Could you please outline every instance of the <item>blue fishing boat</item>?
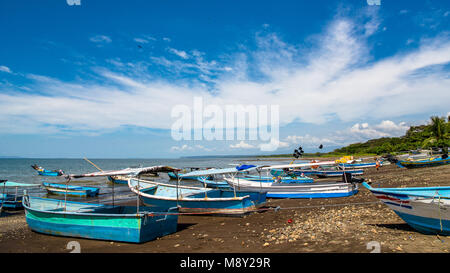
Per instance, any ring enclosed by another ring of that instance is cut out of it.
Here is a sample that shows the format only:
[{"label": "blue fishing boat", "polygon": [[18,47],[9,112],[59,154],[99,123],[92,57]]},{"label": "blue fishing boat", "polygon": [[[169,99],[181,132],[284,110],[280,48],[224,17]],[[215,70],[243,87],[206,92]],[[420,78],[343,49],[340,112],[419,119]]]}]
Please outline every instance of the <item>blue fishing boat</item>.
[{"label": "blue fishing boat", "polygon": [[36,164],[31,166],[33,169],[37,170],[39,175],[46,176],[60,176],[64,174],[65,173],[61,170],[56,170],[50,171],[38,166]]},{"label": "blue fishing boat", "polygon": [[141,243],[149,241],[176,232],[178,217],[178,208],[156,207],[151,207],[116,206],[101,204],[83,203],[53,199],[34,197],[25,195],[23,199],[27,224],[33,230],[37,232],[51,235],[124,242]]},{"label": "blue fishing boat", "polygon": [[120,176],[116,175],[117,176],[107,176],[107,179],[111,182],[117,184],[128,184],[128,177],[124,176]]},{"label": "blue fishing boat", "polygon": [[400,188],[374,188],[364,182],[363,185],[368,189],[381,201],[391,209],[410,226],[422,233],[429,234],[438,234],[450,236],[450,187],[422,187]]},{"label": "blue fishing boat", "polygon": [[[197,177],[195,176],[189,176],[183,175],[189,172],[197,171],[201,169],[197,167],[191,167],[189,168],[185,168],[181,170],[178,172],[169,172],[167,173],[170,178],[173,179],[192,180],[197,180]],[[208,169],[214,169],[212,168],[205,168]]]},{"label": "blue fishing boat", "polygon": [[418,160],[401,160],[397,162],[397,165],[402,168],[406,167],[407,168],[413,168],[426,167],[437,166],[441,165],[448,164],[450,163],[450,158],[449,158],[445,156],[441,156],[441,157],[434,158],[430,158]]},{"label": "blue fishing boat", "polygon": [[50,194],[64,195],[66,194],[71,196],[84,197],[93,197],[98,195],[100,189],[99,188],[83,186],[78,186],[65,184],[61,184],[53,183],[43,182],[43,186],[48,192]]},{"label": "blue fishing boat", "polygon": [[232,189],[228,184],[226,181],[217,181],[209,179],[206,177],[198,177],[197,180],[202,183],[205,187],[217,189]]},{"label": "blue fishing boat", "polygon": [[[169,172],[167,173],[170,178],[173,179],[178,179],[177,173],[176,175],[174,172]],[[183,177],[182,179],[189,180],[195,180],[198,178],[194,177],[186,176],[187,177]]]},{"label": "blue fishing boat", "polygon": [[[20,183],[4,180],[0,180],[0,188],[2,189],[2,193],[0,193],[0,209],[20,209],[23,207],[22,204],[22,198],[23,197],[18,194],[18,188],[38,187],[41,185],[36,184],[32,184]],[[11,192],[10,188],[15,188],[15,192],[13,194],[9,193]]]},{"label": "blue fishing boat", "polygon": [[287,176],[272,177],[268,176],[248,175],[246,175],[240,179],[242,179],[259,182],[267,183],[271,183],[276,181],[279,183],[310,183],[314,182],[313,178],[312,178],[305,176],[297,176],[293,177]]},{"label": "blue fishing boat", "polygon": [[[348,169],[355,168],[361,168],[376,167],[376,162],[369,162],[365,163],[339,163],[338,167]],[[383,162],[380,162],[380,166],[384,165],[383,164]]]},{"label": "blue fishing boat", "polygon": [[202,215],[218,215],[241,216],[256,210],[256,209],[266,203],[266,192],[236,192],[232,190],[205,188],[167,184],[139,179],[131,178],[129,181],[129,188],[140,197],[143,203],[148,206],[179,206],[179,212]]}]

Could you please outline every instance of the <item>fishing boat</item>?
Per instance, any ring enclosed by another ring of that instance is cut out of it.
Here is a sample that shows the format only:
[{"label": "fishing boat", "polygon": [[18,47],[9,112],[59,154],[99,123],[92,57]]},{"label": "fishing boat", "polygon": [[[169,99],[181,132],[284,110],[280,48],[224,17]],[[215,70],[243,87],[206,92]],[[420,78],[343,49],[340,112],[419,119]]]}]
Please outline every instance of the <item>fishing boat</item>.
[{"label": "fishing boat", "polygon": [[233,187],[238,191],[263,191],[267,192],[267,198],[321,198],[344,197],[350,196],[356,194],[358,191],[358,187],[356,183],[334,182],[325,181],[327,182],[301,183],[279,183],[275,182],[271,183],[264,183],[237,178],[230,178],[226,177],[225,179],[231,187]]},{"label": "fishing boat", "polygon": [[[114,204],[114,197],[112,200],[112,205],[106,204],[101,204],[83,203],[64,200],[59,200],[46,198],[32,197],[25,194],[23,200],[27,223],[30,228],[35,231],[46,234],[58,236],[66,236],[102,240],[141,243],[176,232],[177,228],[178,214],[178,207],[143,207],[138,205],[134,206],[118,206]],[[73,178],[89,177],[123,175],[136,175],[166,170],[169,168],[165,166],[154,166],[143,168],[129,168],[121,170],[107,171],[76,175],[72,174],[66,176],[69,182]]]},{"label": "fishing boat", "polygon": [[370,190],[376,197],[391,209],[409,225],[418,231],[427,234],[438,234],[450,236],[450,187],[421,187],[399,188],[374,188],[364,181],[363,186]]},{"label": "fishing boat", "polygon": [[340,170],[337,168],[334,169],[322,170],[317,171],[315,175],[319,178],[338,177],[339,177],[345,174],[346,173],[353,175],[351,176],[358,175],[363,175],[364,171],[363,169],[356,169],[344,170]]},{"label": "fishing boat", "polygon": [[39,175],[46,176],[60,176],[64,174],[65,173],[61,170],[56,170],[50,171],[43,168],[35,164],[35,165],[30,166],[34,169],[37,170]]},{"label": "fishing boat", "polygon": [[312,178],[305,176],[296,176],[292,177],[288,176],[280,176],[276,177],[270,176],[247,175],[241,178],[243,179],[253,181],[269,183],[271,183],[277,180],[278,182],[283,183],[310,183],[314,182],[313,178]]},{"label": "fishing boat", "polygon": [[111,182],[117,184],[128,184],[128,177],[126,176],[121,176],[117,175],[115,176],[107,176],[107,179]]},{"label": "fishing boat", "polygon": [[212,179],[205,177],[198,177],[197,180],[202,183],[205,187],[217,189],[232,189],[226,181],[216,181]]},{"label": "fishing boat", "polygon": [[212,215],[241,216],[247,214],[255,210],[266,202],[266,192],[236,192],[232,190],[204,188],[198,187],[174,185],[139,179],[130,178],[128,182],[129,189],[140,197],[144,204],[148,206],[178,206],[180,212],[201,215]]},{"label": "fishing boat", "polygon": [[[267,192],[266,196],[273,198],[317,198],[340,197],[350,196],[357,193],[358,187],[356,183],[352,183],[351,179],[347,182],[327,182],[299,183],[283,183],[281,179],[277,181],[268,182],[258,181],[252,181],[247,179],[243,176],[240,177],[243,171],[256,171],[259,173],[273,169],[280,169],[304,167],[313,165],[324,165],[335,164],[333,160],[332,162],[320,162],[284,165],[247,167],[239,166],[237,168],[212,170],[211,172],[192,172],[185,175],[198,176],[206,174],[212,175],[219,174],[224,174],[223,180],[224,179],[235,192]],[[228,174],[228,177],[224,175]]]},{"label": "fishing boat", "polygon": [[[338,166],[342,169],[354,169],[363,168],[376,167],[376,162],[368,162],[364,163],[339,163]],[[380,166],[384,165],[383,164],[383,162],[380,162]]]},{"label": "fishing boat", "polygon": [[25,195],[23,199],[27,224],[33,230],[37,232],[52,235],[125,242],[140,243],[149,241],[176,232],[177,228],[178,215],[176,207],[170,208],[122,206],[116,206],[101,204],[84,203],[45,198],[33,197]]},{"label": "fishing boat", "polygon": [[99,188],[83,186],[77,186],[65,184],[61,184],[44,182],[42,184],[49,194],[65,195],[66,194],[71,196],[84,197],[93,197],[98,195],[100,189]]},{"label": "fishing boat", "polygon": [[[18,189],[21,188],[37,187],[41,186],[37,184],[32,184],[20,183],[4,180],[0,180],[0,188],[3,188],[2,193],[0,193],[0,210],[5,209],[20,209],[23,207],[22,204],[22,198],[23,197],[18,194]],[[9,189],[11,188],[15,188],[15,192],[11,194]]]},{"label": "fishing boat", "polygon": [[[189,168],[185,168],[183,169],[179,172],[169,172],[167,173],[170,178],[173,179],[179,179],[179,178],[183,180],[197,180],[197,177],[195,176],[180,176],[183,174],[187,174],[185,173],[196,171],[201,169],[197,167],[191,167]],[[213,169],[211,168],[206,168],[209,169]]]},{"label": "fishing boat", "polygon": [[449,156],[442,156],[435,158],[431,157],[426,159],[416,160],[411,159],[409,160],[401,160],[397,162],[397,165],[402,168],[406,167],[407,168],[429,167],[433,166],[437,166],[441,165],[448,164],[450,163],[450,158],[447,157]]}]

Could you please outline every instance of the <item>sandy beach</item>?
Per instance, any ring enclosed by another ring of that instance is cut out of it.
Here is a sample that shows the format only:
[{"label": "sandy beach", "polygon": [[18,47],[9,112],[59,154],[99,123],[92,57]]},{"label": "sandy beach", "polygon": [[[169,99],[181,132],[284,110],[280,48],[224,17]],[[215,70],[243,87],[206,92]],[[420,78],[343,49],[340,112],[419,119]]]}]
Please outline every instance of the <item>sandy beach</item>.
[{"label": "sandy beach", "polygon": [[[142,244],[134,244],[73,238],[50,236],[31,231],[26,223],[23,211],[7,213],[0,220],[0,253],[68,253],[67,244],[71,241],[79,241],[82,252],[104,252],[197,253],[352,253],[367,253],[372,251],[371,244],[379,244],[381,253],[403,252],[438,253],[448,253],[450,249],[450,237],[422,234],[412,229],[386,206],[382,204],[364,187],[360,186],[360,192],[353,197],[322,199],[269,199],[267,205],[258,212],[241,218],[200,216],[180,216],[176,233]],[[413,169],[401,169],[394,165],[382,166],[378,171],[374,168],[366,169],[364,177],[376,187],[450,186],[450,166]],[[279,206],[280,210],[273,210]]]}]

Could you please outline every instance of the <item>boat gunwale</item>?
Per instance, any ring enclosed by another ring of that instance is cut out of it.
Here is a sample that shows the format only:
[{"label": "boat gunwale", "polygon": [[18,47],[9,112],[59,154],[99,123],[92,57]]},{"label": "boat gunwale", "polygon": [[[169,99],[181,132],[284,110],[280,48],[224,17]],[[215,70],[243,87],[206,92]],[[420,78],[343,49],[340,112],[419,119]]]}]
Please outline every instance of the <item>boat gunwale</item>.
[{"label": "boat gunwale", "polygon": [[[151,212],[153,211],[135,213],[119,214],[95,213],[89,212],[63,211],[57,211],[38,209],[30,207],[26,202],[22,202],[23,207],[27,210],[29,210],[44,213],[54,214],[61,215],[72,215],[91,216],[110,217],[133,218],[142,218],[148,216],[152,214],[157,214],[164,215],[164,212]],[[94,204],[78,202],[67,201],[68,203],[85,204],[96,206],[99,208],[107,208],[107,209],[111,208],[130,207],[135,207],[133,206],[114,206],[110,205]],[[30,196],[32,198],[50,201],[56,200],[63,201],[58,199],[43,198]],[[171,210],[178,209],[177,207],[168,207],[167,214]],[[142,208],[148,208],[146,207],[139,207]]]}]

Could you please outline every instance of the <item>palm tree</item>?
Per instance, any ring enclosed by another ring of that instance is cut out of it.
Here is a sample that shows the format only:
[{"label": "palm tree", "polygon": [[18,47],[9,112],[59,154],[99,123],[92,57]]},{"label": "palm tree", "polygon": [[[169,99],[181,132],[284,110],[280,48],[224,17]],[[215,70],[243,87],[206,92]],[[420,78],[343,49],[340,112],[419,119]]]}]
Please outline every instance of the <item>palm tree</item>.
[{"label": "palm tree", "polygon": [[446,129],[445,118],[441,118],[437,116],[432,116],[431,119],[431,129],[433,134],[437,141],[438,142],[442,139],[446,132]]}]

